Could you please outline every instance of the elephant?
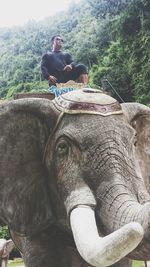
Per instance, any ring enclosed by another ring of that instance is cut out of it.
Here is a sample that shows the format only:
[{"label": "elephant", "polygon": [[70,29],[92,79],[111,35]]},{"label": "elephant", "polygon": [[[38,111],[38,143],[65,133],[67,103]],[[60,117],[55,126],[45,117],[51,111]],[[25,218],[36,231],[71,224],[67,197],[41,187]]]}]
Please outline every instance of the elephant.
[{"label": "elephant", "polygon": [[11,252],[14,247],[14,245],[13,241],[9,239],[9,240],[4,239],[0,239],[0,266],[2,267],[6,267],[8,266],[8,262],[9,256]]},{"label": "elephant", "polygon": [[118,267],[129,267],[133,259],[148,261],[150,257],[150,176],[150,108],[142,104],[136,103],[120,103],[109,95],[96,89],[82,88],[82,89],[66,93],[52,100],[41,98],[27,98],[8,101],[0,105],[0,221],[1,225],[8,225],[13,241],[22,254],[26,267],[88,267],[92,266],[99,267],[111,266]]}]

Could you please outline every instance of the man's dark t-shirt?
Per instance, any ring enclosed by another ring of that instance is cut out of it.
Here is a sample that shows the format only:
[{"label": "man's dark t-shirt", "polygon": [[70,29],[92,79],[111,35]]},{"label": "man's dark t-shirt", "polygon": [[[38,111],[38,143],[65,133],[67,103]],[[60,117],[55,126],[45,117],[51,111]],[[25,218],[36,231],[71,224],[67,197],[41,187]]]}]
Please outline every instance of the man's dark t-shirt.
[{"label": "man's dark t-shirt", "polygon": [[[57,78],[57,82],[66,82],[69,80],[75,80],[82,74],[86,74],[87,72],[86,66],[82,64],[75,64],[70,54],[66,52],[58,51],[53,51],[55,52],[50,52],[46,54],[43,55],[41,65],[41,69],[43,77],[44,78],[48,80],[49,75],[55,76]],[[69,65],[71,64],[73,68],[72,71],[68,72],[64,71],[64,67],[67,65]]]}]

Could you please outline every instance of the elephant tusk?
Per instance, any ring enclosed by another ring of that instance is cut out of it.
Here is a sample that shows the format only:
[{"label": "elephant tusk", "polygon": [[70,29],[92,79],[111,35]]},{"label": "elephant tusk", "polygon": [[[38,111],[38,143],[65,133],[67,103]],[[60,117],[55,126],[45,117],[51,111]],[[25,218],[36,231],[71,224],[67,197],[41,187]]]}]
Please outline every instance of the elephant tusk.
[{"label": "elephant tusk", "polygon": [[74,238],[78,251],[84,260],[93,266],[98,267],[102,267],[109,266],[113,264],[118,261],[132,251],[139,244],[143,237],[144,233],[142,226],[138,223],[132,222],[122,227],[118,230],[112,233],[105,237],[100,237],[97,229],[94,210],[90,207],[81,205],[71,211],[70,216],[70,222]]}]

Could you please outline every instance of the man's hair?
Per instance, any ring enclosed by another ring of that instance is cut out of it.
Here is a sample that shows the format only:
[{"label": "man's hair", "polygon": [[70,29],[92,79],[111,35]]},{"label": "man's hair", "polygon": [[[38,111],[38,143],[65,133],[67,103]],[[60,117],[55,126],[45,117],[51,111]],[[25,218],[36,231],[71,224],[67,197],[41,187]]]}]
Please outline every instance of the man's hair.
[{"label": "man's hair", "polygon": [[62,37],[58,34],[53,36],[52,35],[51,42],[52,44],[54,40],[56,37]]}]

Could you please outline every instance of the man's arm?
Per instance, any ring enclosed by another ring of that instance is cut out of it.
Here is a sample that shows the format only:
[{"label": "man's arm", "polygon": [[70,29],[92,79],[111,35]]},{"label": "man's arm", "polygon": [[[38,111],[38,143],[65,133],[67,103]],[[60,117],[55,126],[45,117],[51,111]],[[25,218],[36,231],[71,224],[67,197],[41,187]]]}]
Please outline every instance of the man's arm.
[{"label": "man's arm", "polygon": [[42,57],[41,66],[41,70],[43,78],[47,79],[48,81],[48,78],[50,74],[49,74],[47,65],[49,64],[47,64],[48,58],[47,60],[47,55],[46,54]]},{"label": "man's arm", "polygon": [[67,65],[71,65],[73,68],[75,65],[75,63],[72,57],[69,53],[66,53],[66,61]]},{"label": "man's arm", "polygon": [[43,78],[47,79],[51,84],[56,84],[57,80],[56,77],[55,77],[51,75],[50,74],[48,70],[48,61],[47,54],[46,54],[42,57],[41,66],[41,70]]},{"label": "man's arm", "polygon": [[67,64],[64,69],[66,71],[71,71],[75,65],[75,64],[72,57],[69,53],[66,53],[66,62]]}]

